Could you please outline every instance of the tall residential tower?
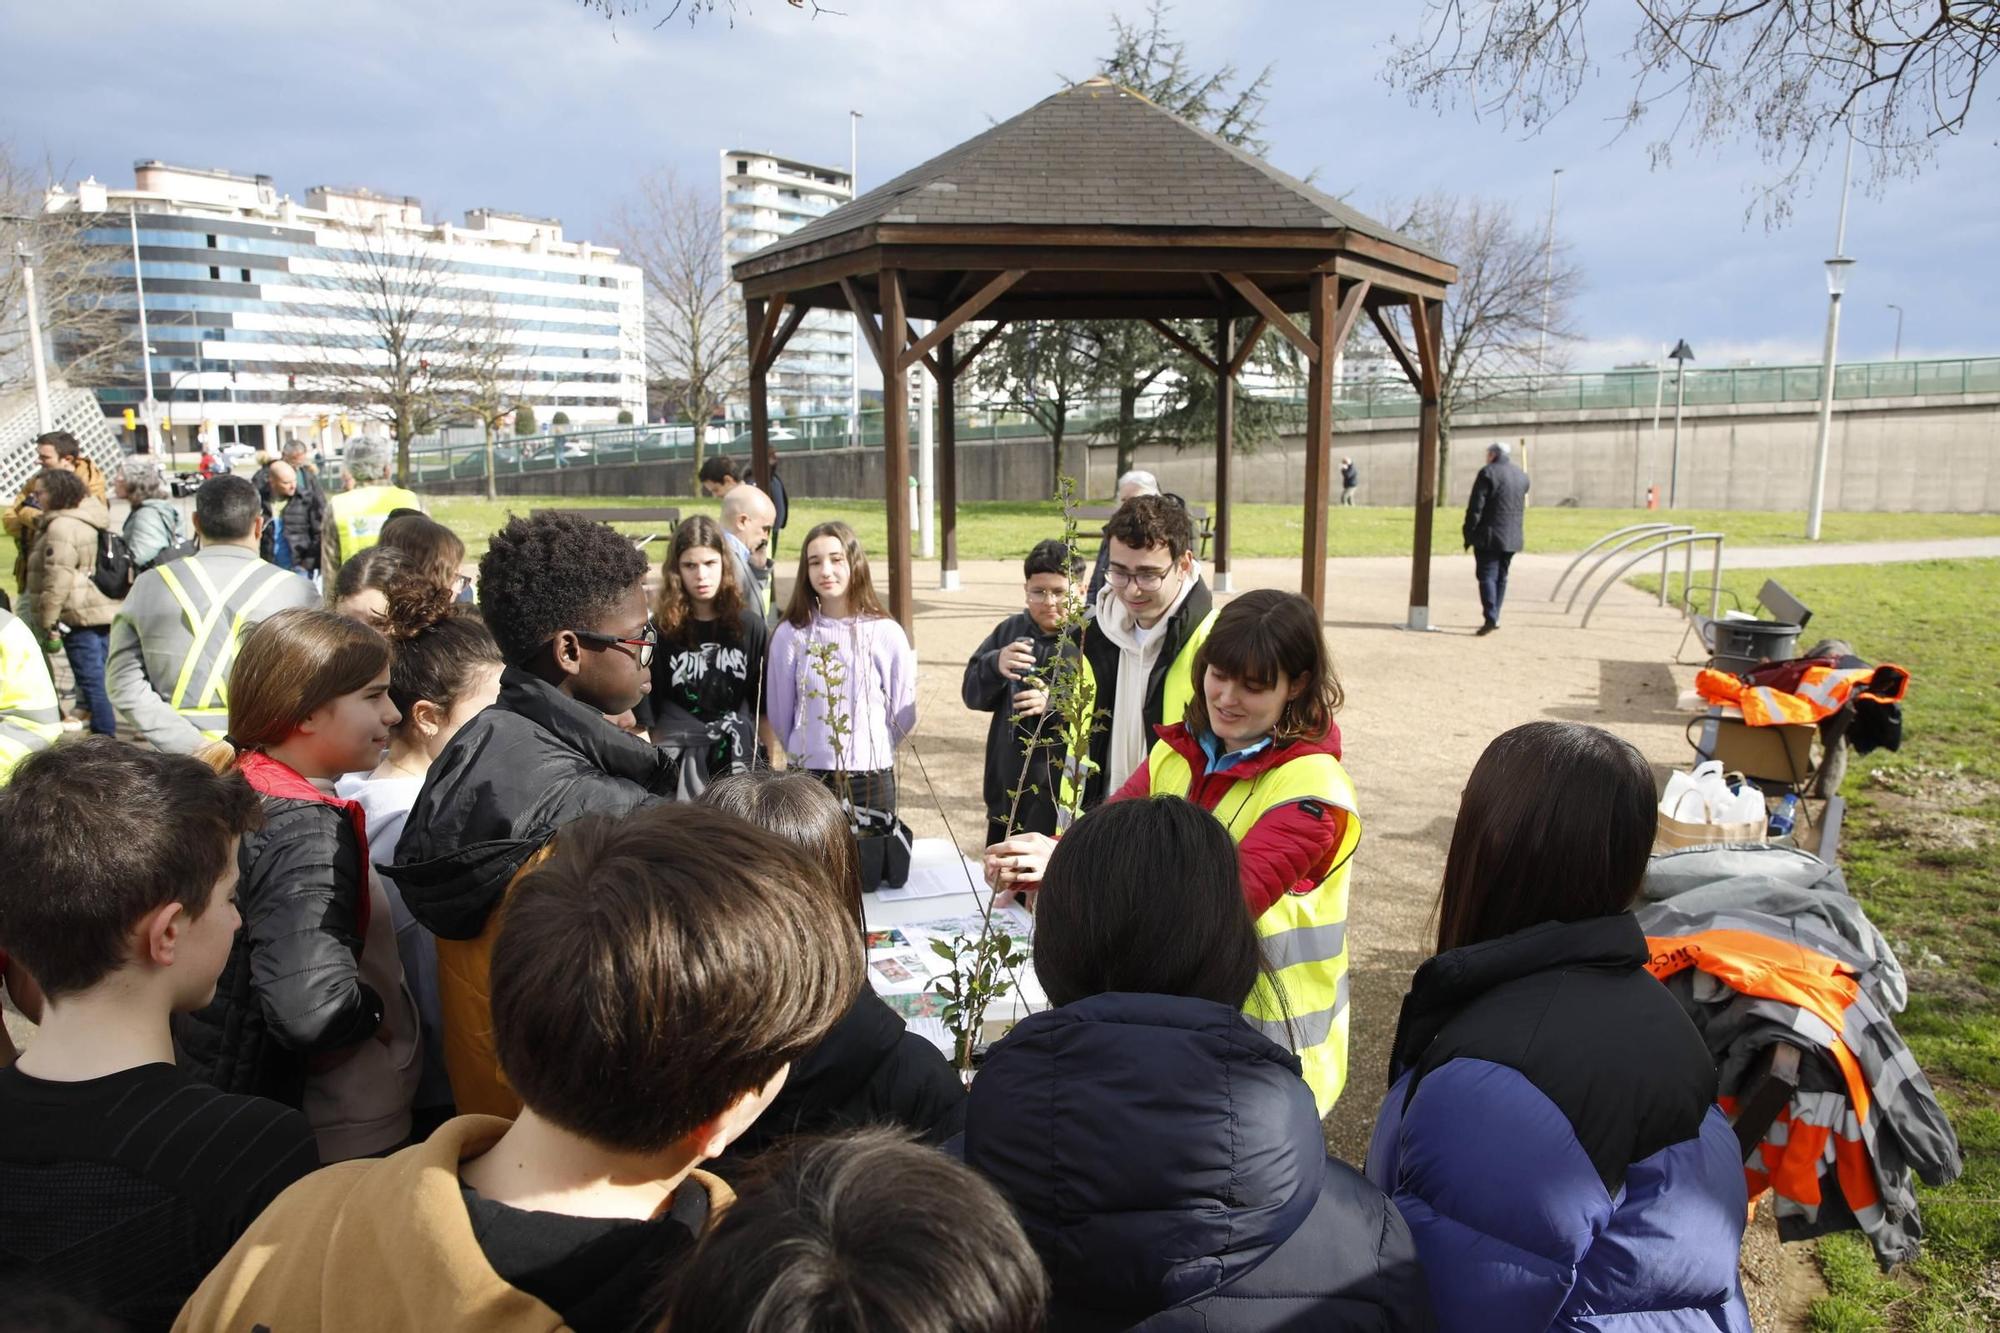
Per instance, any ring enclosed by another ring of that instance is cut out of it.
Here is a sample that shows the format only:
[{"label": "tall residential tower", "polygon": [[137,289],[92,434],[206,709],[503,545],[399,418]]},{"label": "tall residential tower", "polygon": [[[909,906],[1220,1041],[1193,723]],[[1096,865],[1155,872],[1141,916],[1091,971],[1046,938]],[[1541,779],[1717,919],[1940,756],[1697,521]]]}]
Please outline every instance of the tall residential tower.
[{"label": "tall residential tower", "polygon": [[[729,149],[720,153],[724,262],[731,265],[853,198],[849,172],[751,150]],[[806,317],[768,374],[768,399],[773,419],[849,411],[855,372],[851,316],[817,309]],[[747,417],[747,400],[739,397],[726,405],[731,418]]]}]

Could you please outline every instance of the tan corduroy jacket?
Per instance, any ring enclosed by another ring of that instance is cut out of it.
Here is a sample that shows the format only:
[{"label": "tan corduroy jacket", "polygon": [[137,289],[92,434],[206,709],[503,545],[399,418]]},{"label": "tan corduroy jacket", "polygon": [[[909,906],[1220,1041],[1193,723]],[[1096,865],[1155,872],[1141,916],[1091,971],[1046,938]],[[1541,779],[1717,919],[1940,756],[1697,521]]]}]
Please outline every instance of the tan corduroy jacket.
[{"label": "tan corduroy jacket", "polygon": [[77,508],[51,512],[30,558],[26,586],[27,600],[39,630],[47,636],[59,622],[74,627],[108,627],[117,615],[120,601],[106,596],[93,582],[99,534],[110,527],[109,510],[103,501],[88,495]]},{"label": "tan corduroy jacket", "polygon": [[[16,541],[16,557],[12,573],[17,588],[25,589],[29,554],[42,513],[26,503],[34,487],[35,474],[31,473],[10,506],[0,516],[0,527]],[[75,471],[84,480],[89,494],[101,501],[107,501],[106,483],[103,472],[86,456],[79,455]]]},{"label": "tan corduroy jacket", "polygon": [[[352,1161],[321,1169],[288,1188],[249,1228],[194,1294],[174,1325],[175,1333],[246,1333],[260,1327],[274,1333],[379,1333],[383,1330],[423,1330],[427,1333],[539,1333],[566,1327],[555,1310],[503,1280],[485,1259],[460,1191],[459,1164],[492,1148],[510,1124],[496,1117],[462,1116],[441,1126],[428,1140],[384,1159]],[[683,1187],[707,1190],[712,1218],[735,1199],[728,1184],[697,1169]]]}]

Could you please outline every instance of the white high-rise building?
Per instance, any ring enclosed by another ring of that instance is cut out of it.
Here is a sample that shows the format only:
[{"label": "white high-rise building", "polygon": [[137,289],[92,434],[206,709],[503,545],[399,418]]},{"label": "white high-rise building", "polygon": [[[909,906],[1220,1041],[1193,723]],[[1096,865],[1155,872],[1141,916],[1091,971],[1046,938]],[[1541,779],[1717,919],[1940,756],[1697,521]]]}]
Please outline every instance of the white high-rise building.
[{"label": "white high-rise building", "polygon": [[[645,419],[643,288],[639,272],[608,247],[564,239],[561,222],[485,209],[469,211],[461,224],[427,220],[417,199],[358,189],[312,187],[300,202],[278,194],[271,179],[141,161],[131,190],[112,189],[93,180],[48,193],[47,211],[85,215],[84,240],[103,248],[106,272],[127,283],[133,276],[134,211],[156,412],[178,449],[191,448],[199,434],[215,444],[240,443],[269,448],[292,436],[338,447],[340,421],[351,431],[385,434],[388,426],[334,397],[332,366],[387,358],[378,331],[390,321],[369,315],[353,280],[372,255],[417,256],[439,302],[491,324],[501,348],[499,378],[507,398],[530,404],[543,427],[560,411],[575,425]],[[146,397],[135,291],[114,299],[130,312],[129,377],[97,390],[107,416],[142,407]]]},{"label": "white high-rise building", "polygon": [[[751,150],[729,149],[720,153],[724,262],[731,265],[853,198],[849,172]],[[768,374],[767,399],[773,418],[848,412],[851,404],[855,373],[852,317],[843,312],[816,310],[807,315]],[[747,417],[747,398],[736,398],[726,405],[731,418]]]}]

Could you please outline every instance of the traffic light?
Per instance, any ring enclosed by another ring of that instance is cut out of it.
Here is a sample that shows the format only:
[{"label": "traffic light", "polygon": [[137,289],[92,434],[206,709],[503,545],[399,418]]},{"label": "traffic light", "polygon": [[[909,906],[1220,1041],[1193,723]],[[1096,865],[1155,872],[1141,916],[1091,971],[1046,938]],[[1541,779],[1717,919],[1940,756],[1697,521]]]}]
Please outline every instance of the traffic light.
[{"label": "traffic light", "polygon": [[173,423],[171,417],[163,417],[161,425],[163,431],[170,432],[173,428]]},{"label": "traffic light", "polygon": [[137,426],[136,413],[133,408],[125,408],[123,412],[123,427],[125,431],[130,432],[135,431]]}]

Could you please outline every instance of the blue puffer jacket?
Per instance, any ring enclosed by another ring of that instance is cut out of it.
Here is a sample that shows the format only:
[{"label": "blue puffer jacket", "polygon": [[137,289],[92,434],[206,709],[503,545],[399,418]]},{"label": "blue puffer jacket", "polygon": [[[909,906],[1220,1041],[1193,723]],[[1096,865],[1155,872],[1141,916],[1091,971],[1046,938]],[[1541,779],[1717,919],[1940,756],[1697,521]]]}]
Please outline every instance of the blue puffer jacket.
[{"label": "blue puffer jacket", "polygon": [[1351,1168],[1326,1156],[1321,1127],[1296,1057],[1249,1027],[1235,1008],[1201,1000],[1155,995],[1105,994],[1032,1016],[995,1046],[972,1088],[961,1147],[965,1160],[992,1180],[1012,1202],[1052,1281],[1051,1333],[1128,1329],[1263,1333],[1279,1330],[1407,1330],[1433,1327],[1408,1228],[1387,1199]]},{"label": "blue puffer jacket", "polygon": [[1368,1162],[1368,1177],[1392,1195],[1415,1235],[1441,1328],[1489,1333],[1552,1329],[1625,1333],[1750,1333],[1737,1270],[1747,1202],[1736,1136],[1714,1104],[1717,1074],[1701,1038],[1672,995],[1645,970],[1647,943],[1634,917],[1624,914],[1571,924],[1550,923],[1436,956],[1420,967],[1404,1003],[1392,1057],[1391,1086],[1378,1116]]}]

